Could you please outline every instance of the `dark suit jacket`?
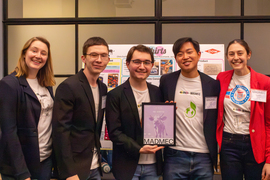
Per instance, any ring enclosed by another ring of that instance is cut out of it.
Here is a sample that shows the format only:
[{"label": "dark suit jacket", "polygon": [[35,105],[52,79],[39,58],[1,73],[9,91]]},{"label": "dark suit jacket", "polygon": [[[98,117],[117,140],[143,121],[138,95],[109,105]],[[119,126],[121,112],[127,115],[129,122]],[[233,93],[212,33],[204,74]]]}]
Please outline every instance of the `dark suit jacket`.
[{"label": "dark suit jacket", "polygon": [[[5,146],[3,144],[2,137],[1,124],[0,122],[0,147],[1,147]],[[0,148],[0,168],[2,163],[2,162],[3,148]]]},{"label": "dark suit jacket", "polygon": [[[199,72],[201,80],[203,97],[203,108],[204,134],[208,148],[210,153],[211,159],[213,166],[217,166],[217,147],[216,135],[217,113],[217,109],[205,109],[205,98],[208,97],[219,97],[220,87],[219,82],[201,72]],[[174,101],[175,95],[176,86],[181,70],[177,71],[169,74],[163,75],[160,80],[160,89],[162,93],[164,99],[162,100]],[[218,103],[218,98],[217,101]]]},{"label": "dark suit jacket", "polygon": [[[123,180],[131,180],[135,172],[138,162],[140,154],[139,151],[143,145],[143,134],[140,122],[136,101],[132,90],[128,79],[127,81],[118,87],[109,92],[107,97],[106,108],[106,120],[109,136],[113,143],[113,154],[112,171],[116,179]],[[147,82],[151,102],[160,102],[161,98],[161,95],[158,87],[152,85]],[[156,152],[157,166],[157,171],[159,175],[162,173],[162,155],[161,151]]]},{"label": "dark suit jacket", "polygon": [[53,115],[53,144],[55,149],[58,166],[58,169],[60,178],[66,178],[78,174],[79,178],[83,180],[86,179],[89,174],[92,161],[94,147],[96,146],[99,155],[100,144],[100,141],[99,141],[104,113],[104,109],[101,109],[102,101],[102,96],[107,95],[107,88],[105,84],[98,80],[97,80],[99,91],[99,106],[98,117],[96,120],[95,107],[92,91],[87,79],[82,70],[74,76],[70,77],[59,85],[56,91]]},{"label": "dark suit jacket", "polygon": [[[39,174],[40,157],[39,152],[39,146],[37,128],[41,110],[41,105],[34,92],[33,92],[24,76],[19,77],[15,77],[15,72],[3,78],[0,82],[0,122],[2,130],[2,143],[1,148],[3,148],[3,161],[1,165],[0,173],[14,176],[19,179],[24,179],[28,177],[37,178]],[[53,97],[52,87],[47,87],[52,97]]]}]

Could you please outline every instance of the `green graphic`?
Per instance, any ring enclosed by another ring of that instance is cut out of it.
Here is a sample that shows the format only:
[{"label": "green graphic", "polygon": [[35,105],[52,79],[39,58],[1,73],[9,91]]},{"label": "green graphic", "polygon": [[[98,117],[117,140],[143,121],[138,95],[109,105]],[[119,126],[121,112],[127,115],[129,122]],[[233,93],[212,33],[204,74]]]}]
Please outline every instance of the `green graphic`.
[{"label": "green graphic", "polygon": [[194,103],[190,102],[190,107],[187,108],[185,112],[185,116],[189,118],[191,118],[195,116],[196,114],[196,105]]}]

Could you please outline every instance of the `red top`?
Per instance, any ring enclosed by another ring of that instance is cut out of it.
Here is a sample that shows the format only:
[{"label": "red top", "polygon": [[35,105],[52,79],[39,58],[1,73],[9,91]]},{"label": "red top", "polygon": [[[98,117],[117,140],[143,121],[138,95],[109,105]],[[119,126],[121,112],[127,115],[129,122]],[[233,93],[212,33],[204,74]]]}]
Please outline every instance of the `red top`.
[{"label": "red top", "polygon": [[[249,67],[251,73],[250,86],[251,89],[263,90],[267,91],[266,103],[262,102],[255,101],[251,101],[251,108],[249,129],[251,142],[252,147],[254,156],[257,163],[261,163],[265,161],[270,164],[270,78],[262,74],[256,72]],[[222,72],[218,74],[217,78],[220,82],[221,91],[220,92],[218,107],[218,115],[216,137],[221,150],[223,132],[224,124],[223,120],[224,110],[224,99],[232,77],[234,70],[230,70],[228,71]]]}]

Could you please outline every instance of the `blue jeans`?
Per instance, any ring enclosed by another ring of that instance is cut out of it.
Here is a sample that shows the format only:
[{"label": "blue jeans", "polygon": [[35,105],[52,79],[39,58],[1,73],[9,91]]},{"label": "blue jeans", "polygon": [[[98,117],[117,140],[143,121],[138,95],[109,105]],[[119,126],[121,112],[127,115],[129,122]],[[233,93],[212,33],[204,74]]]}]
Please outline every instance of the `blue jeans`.
[{"label": "blue jeans", "polygon": [[164,172],[163,179],[166,180],[181,180],[212,180],[213,178],[213,167],[211,162],[210,155],[207,153],[200,153],[184,151],[177,150],[170,148],[166,147],[164,151]]},{"label": "blue jeans", "polygon": [[[50,157],[46,159],[40,163],[40,171],[39,178],[32,178],[30,179],[46,180],[50,180],[52,172],[52,158],[50,155]],[[14,176],[10,176],[4,175],[2,173],[2,180],[15,180],[15,177]]]},{"label": "blue jeans", "polygon": [[220,155],[220,166],[221,168],[222,180],[242,180],[244,175],[245,179],[246,180],[261,180],[261,176],[262,170],[264,163],[262,163],[258,164],[255,159],[253,153],[250,138],[250,136],[248,135],[231,134],[224,131]]},{"label": "blue jeans", "polygon": [[133,176],[132,180],[157,180],[159,179],[159,175],[158,177],[156,169],[156,164],[138,164],[135,172]]},{"label": "blue jeans", "polygon": [[88,176],[87,180],[101,180],[101,176],[99,170],[99,168],[94,169],[90,170],[89,176]]}]

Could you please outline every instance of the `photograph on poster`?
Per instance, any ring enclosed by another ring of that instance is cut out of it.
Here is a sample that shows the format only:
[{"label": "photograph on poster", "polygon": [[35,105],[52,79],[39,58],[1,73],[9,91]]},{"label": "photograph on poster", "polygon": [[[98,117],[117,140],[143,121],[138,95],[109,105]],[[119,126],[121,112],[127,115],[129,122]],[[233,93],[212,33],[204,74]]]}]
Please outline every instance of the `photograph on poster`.
[{"label": "photograph on poster", "polygon": [[175,144],[175,124],[176,104],[174,103],[142,103],[142,118],[143,140],[143,144],[154,145],[174,146]]},{"label": "photograph on poster", "polygon": [[[128,69],[126,65],[126,59],[127,53],[132,46],[136,46],[138,44],[109,44],[109,48],[110,60],[106,68],[100,75],[101,80],[108,86],[108,91],[109,91],[123,83],[128,79],[130,74]],[[173,44],[144,44],[153,50],[154,56],[155,61],[149,77],[147,78],[147,82],[157,86],[159,86],[159,81],[161,76],[179,70],[179,67],[175,60],[174,55],[172,51]],[[224,44],[200,44],[201,56],[197,66],[198,70],[207,74],[211,77],[215,79],[218,73],[225,70],[225,65],[224,56],[225,58],[224,49]],[[108,140],[101,139],[102,147],[108,148]],[[163,124],[166,120],[157,122],[155,119],[156,123],[156,130],[158,127],[158,123]],[[159,135],[162,135],[162,129],[160,129],[160,134],[158,134],[158,131],[152,133]],[[105,127],[102,127],[102,133],[104,138],[105,131]],[[169,131],[167,125],[166,128],[167,133],[173,131]],[[116,86],[116,77],[118,79],[118,83]],[[82,64],[82,68],[84,68],[84,64]],[[151,121],[152,125],[153,127],[153,122]],[[157,118],[156,116],[152,118]],[[163,125],[159,126],[162,127]],[[114,75],[117,74],[117,76]]]},{"label": "photograph on poster", "polygon": [[161,75],[167,74],[172,72],[173,71],[172,66],[173,68],[173,61],[172,60],[162,59],[161,60]]},{"label": "photograph on poster", "polygon": [[159,61],[157,60],[155,60],[153,67],[152,67],[150,75],[159,75]]},{"label": "photograph on poster", "polygon": [[222,64],[204,64],[203,72],[208,75],[218,75],[222,70]]},{"label": "photograph on poster", "polygon": [[118,86],[118,74],[108,74],[108,88],[114,88]]}]

